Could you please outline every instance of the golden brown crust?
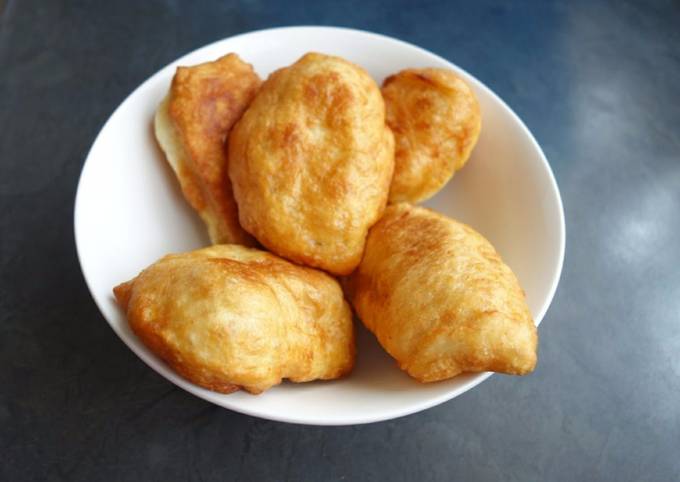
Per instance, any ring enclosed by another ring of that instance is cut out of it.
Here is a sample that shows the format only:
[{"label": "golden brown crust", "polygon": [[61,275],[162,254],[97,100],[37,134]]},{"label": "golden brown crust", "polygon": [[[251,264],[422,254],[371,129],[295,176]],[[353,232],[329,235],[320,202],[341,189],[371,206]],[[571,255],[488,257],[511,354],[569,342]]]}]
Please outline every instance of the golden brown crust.
[{"label": "golden brown crust", "polygon": [[395,169],[388,202],[419,202],[431,197],[445,185],[457,170],[463,167],[477,141],[481,127],[481,115],[478,102],[471,88],[452,71],[445,69],[426,68],[422,69],[407,69],[389,77],[383,82],[382,93],[386,104],[387,122],[396,137]]},{"label": "golden brown crust", "polygon": [[404,370],[423,383],[449,378],[463,372],[493,371],[514,374],[526,374],[534,369],[536,361],[537,333],[522,290],[515,276],[486,239],[470,227],[429,210],[403,203],[388,206],[382,218],[370,231],[363,260],[348,282],[348,295],[360,319]]},{"label": "golden brown crust", "polygon": [[119,306],[121,306],[126,312],[128,306],[132,290],[133,280],[122,283],[114,288],[113,291],[114,295]]},{"label": "golden brown crust", "polygon": [[354,335],[350,309],[336,280],[320,271],[295,265],[269,253],[236,245],[217,245],[188,253],[166,256],[143,271],[136,278],[113,289],[119,304],[125,309],[130,326],[143,343],[180,375],[196,384],[218,392],[229,393],[241,388],[253,393],[260,393],[287,378],[295,382],[339,378],[350,371],[354,361]]},{"label": "golden brown crust", "polygon": [[225,144],[228,133],[253,99],[261,83],[251,65],[244,62],[235,54],[229,54],[214,61],[188,67],[177,67],[168,96],[159,107],[155,121],[156,136],[179,180],[185,197],[190,204],[200,215],[206,224],[213,243],[233,243],[253,245],[255,241],[239,226],[237,209],[227,171],[228,162]]},{"label": "golden brown crust", "polygon": [[299,263],[321,268],[336,274],[349,274],[359,262],[368,228],[378,219],[386,203],[394,162],[394,138],[385,124],[384,105],[378,86],[364,70],[340,58],[310,53],[291,66],[274,72],[264,84],[252,104],[234,128],[229,140],[229,172],[238,204],[241,224],[265,246],[280,255]]}]

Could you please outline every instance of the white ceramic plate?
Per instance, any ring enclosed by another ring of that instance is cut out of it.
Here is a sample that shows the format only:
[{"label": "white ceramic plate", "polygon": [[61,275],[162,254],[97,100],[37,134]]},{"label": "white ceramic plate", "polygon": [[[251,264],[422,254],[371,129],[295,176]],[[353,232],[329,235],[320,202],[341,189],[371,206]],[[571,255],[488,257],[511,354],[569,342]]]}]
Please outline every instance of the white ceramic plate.
[{"label": "white ceramic plate", "polygon": [[446,60],[416,46],[373,33],[330,27],[292,27],[259,31],[225,39],[199,49],[171,63],[142,84],[114,112],[100,132],[89,153],[80,178],[75,207],[75,239],[84,276],[98,308],[121,339],[155,371],[182,388],[210,402],[246,414],[280,421],[326,425],[358,424],[394,418],[432,407],[463,393],[489,377],[489,373],[463,375],[444,382],[420,385],[401,372],[370,335],[360,329],[356,367],[350,377],[338,381],[301,384],[284,383],[257,397],[243,392],[223,395],[200,388],[179,377],[140,343],[128,326],[111,293],[112,287],[135,276],[139,271],[167,253],[189,250],[209,244],[203,225],[182,198],[178,185],[155,143],[151,124],[155,109],[167,90],[176,67],[204,62],[233,51],[254,66],[263,79],[275,69],[288,65],[310,50],[339,55],[366,68],[379,84],[388,75],[406,67],[445,67],[455,70],[472,85],[481,103],[484,127],[469,164],[427,205],[476,228],[490,240],[519,277],[537,324],[541,321],[553,297],[562,268],[565,234],[563,211],[557,185],[543,153],[528,129],[506,104],[478,80]]}]

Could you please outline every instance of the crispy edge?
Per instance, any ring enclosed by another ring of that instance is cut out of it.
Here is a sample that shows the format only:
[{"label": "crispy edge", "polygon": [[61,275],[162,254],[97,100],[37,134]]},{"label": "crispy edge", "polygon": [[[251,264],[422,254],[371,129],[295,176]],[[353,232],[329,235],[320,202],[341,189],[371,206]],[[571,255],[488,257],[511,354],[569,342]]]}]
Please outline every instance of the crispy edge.
[{"label": "crispy edge", "polygon": [[[156,138],[179,181],[185,198],[198,213],[206,225],[211,240],[214,244],[228,242],[251,246],[256,245],[256,240],[240,226],[238,216],[238,209],[227,172],[228,156],[224,143],[229,133],[255,96],[261,82],[251,65],[244,62],[233,52],[214,61],[187,67],[178,67],[167,95],[157,109],[154,123]],[[218,121],[209,118],[198,130],[192,129],[195,106],[187,110],[187,105],[213,103],[226,98],[233,108],[227,117],[229,121],[225,131]],[[192,85],[192,78],[204,74],[215,77],[221,70],[230,73],[238,70],[245,86],[234,94],[223,87],[220,91],[213,83],[203,90],[186,91]],[[220,157],[221,161],[218,166],[205,162],[204,157]],[[223,138],[217,147],[213,144],[215,135]],[[224,171],[218,179],[214,178],[214,170]],[[240,103],[236,100],[246,100]]]}]

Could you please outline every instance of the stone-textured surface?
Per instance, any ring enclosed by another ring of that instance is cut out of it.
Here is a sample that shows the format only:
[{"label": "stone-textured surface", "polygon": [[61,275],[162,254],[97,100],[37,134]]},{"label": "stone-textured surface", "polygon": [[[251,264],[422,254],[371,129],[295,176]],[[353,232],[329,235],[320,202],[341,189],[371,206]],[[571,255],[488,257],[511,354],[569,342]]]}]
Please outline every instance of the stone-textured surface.
[{"label": "stone-textured surface", "polygon": [[[680,473],[680,131],[680,10],[678,2],[462,2],[455,8],[448,2],[279,2],[186,2],[172,1],[0,1],[0,480],[456,480],[561,481],[584,480],[674,480]],[[483,80],[510,104],[534,132],[552,164],[564,197],[568,235],[565,268],[555,301],[542,324],[540,362],[534,375],[521,379],[497,376],[457,399],[423,413],[375,425],[338,428],[303,427],[258,420],[215,407],[175,388],[150,370],[121,343],[100,316],[82,281],[73,245],[72,208],[78,175],[90,144],[111,111],[141,81],[177,56],[211,41],[245,31],[284,24],[336,24],[377,31],[413,42],[449,58]]]}]

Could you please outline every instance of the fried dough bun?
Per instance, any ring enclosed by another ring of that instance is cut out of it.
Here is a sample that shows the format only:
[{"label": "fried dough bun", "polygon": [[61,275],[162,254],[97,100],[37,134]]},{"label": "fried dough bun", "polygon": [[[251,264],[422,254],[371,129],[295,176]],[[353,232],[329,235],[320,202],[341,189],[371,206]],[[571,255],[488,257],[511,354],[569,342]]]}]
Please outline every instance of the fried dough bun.
[{"label": "fried dough bun", "polygon": [[229,132],[248,106],[259,88],[261,81],[251,66],[232,53],[213,61],[189,67],[178,67],[168,94],[158,108],[155,118],[155,136],[179,181],[185,198],[205,222],[212,243],[234,243],[246,245],[255,245],[254,239],[239,226],[237,209],[227,171],[228,161],[224,145]]},{"label": "fried dough bun", "polygon": [[233,185],[241,225],[268,249],[292,261],[342,275],[350,273],[360,261],[368,228],[378,220],[386,204],[394,163],[394,139],[385,122],[384,103],[377,85],[363,69],[341,58],[309,52],[291,66],[276,71],[266,80],[257,96],[233,130],[229,140],[229,174]]},{"label": "fried dough bun", "polygon": [[382,92],[386,107],[387,122],[395,137],[395,170],[389,196],[389,203],[406,202],[416,203],[428,199],[438,192],[466,162],[478,139],[481,127],[481,112],[476,96],[470,87],[452,71],[445,69],[426,68],[422,69],[407,69],[389,77],[383,83]]},{"label": "fried dough bun", "polygon": [[135,278],[114,288],[115,297],[126,313],[130,327],[147,347],[162,359],[177,373],[191,382],[214,391],[228,393],[241,389],[256,394],[280,383],[284,377],[295,382],[338,378],[349,372],[353,366],[355,349],[351,311],[336,280],[323,272],[295,265],[269,253],[237,245],[216,245],[191,252],[166,256],[143,271]]},{"label": "fried dough bun", "polygon": [[359,317],[384,348],[410,376],[422,382],[432,382],[453,377],[463,372],[493,371],[520,375],[530,373],[536,365],[537,332],[517,278],[486,239],[470,227],[427,209],[404,204],[389,205],[382,218],[370,231],[363,260],[348,282],[348,295]]}]

